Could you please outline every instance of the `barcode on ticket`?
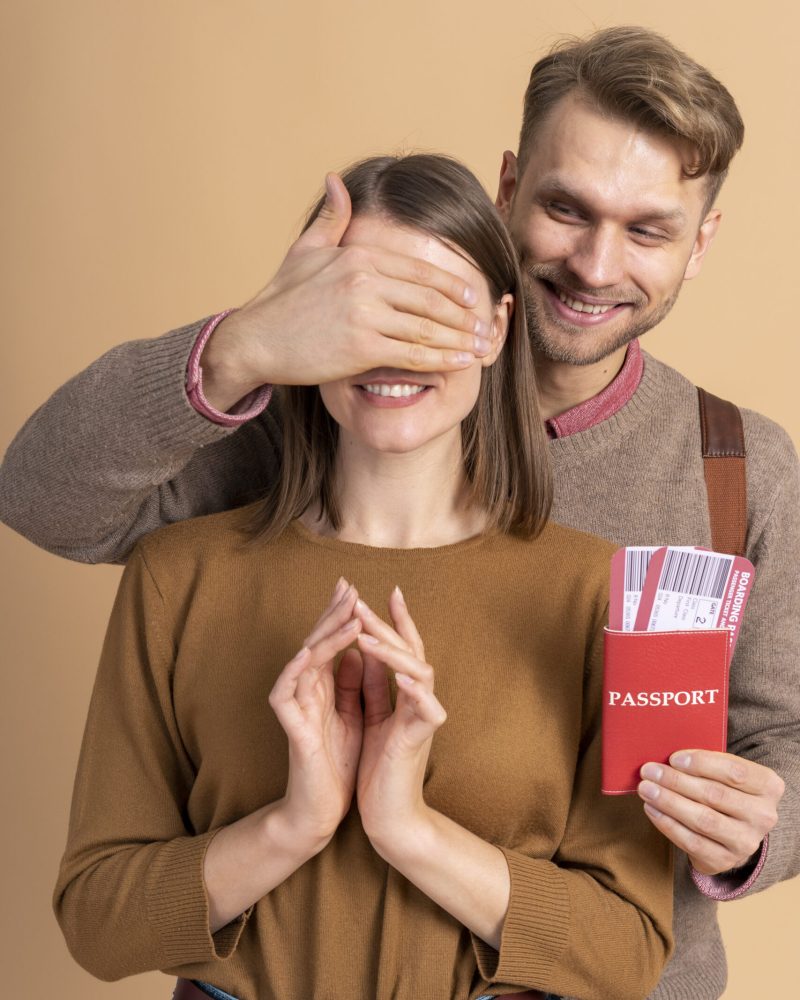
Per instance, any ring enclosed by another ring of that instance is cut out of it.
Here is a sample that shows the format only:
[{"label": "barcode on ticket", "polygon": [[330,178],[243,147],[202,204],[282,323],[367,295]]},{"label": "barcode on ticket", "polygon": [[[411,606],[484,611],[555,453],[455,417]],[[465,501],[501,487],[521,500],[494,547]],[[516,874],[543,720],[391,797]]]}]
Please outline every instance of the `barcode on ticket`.
[{"label": "barcode on ticket", "polygon": [[646,575],[653,553],[656,551],[656,547],[628,547],[625,551],[625,567],[624,590],[628,592],[632,591],[641,592],[643,588]]},{"label": "barcode on ticket", "polygon": [[733,557],[721,556],[705,552],[677,551],[673,549],[667,551],[658,586],[659,590],[718,600],[724,595],[726,583],[733,563]]}]

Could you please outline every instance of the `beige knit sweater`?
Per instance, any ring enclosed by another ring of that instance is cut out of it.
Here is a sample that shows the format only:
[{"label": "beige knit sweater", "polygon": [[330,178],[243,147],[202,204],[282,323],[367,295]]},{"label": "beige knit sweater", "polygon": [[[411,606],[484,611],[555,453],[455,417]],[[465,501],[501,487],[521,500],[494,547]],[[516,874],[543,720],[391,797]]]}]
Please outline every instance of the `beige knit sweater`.
[{"label": "beige knit sweater", "polygon": [[[243,545],[243,510],[175,525],[145,539],[127,565],[106,638],[79,765],[68,842],[55,895],[57,914],[72,953],[91,973],[110,979],[157,967],[209,982],[243,1000],[353,1000],[446,1000],[528,987],[599,1000],[643,997],[657,980],[670,948],[672,878],[670,850],[633,798],[603,797],[599,791],[601,659],[611,545],[553,524],[533,542],[490,534],[436,549],[379,549],[319,538],[296,524],[271,544]],[[287,778],[287,741],[266,700],[275,678],[307,633],[340,574],[353,581],[369,604],[382,609],[394,584],[401,585],[422,636],[448,720],[435,737],[425,784],[426,802],[505,852],[513,886],[499,953],[474,937],[380,858],[370,846],[354,805],[331,843],[238,921],[211,937],[202,874],[203,854],[216,829],[282,796]]]}]

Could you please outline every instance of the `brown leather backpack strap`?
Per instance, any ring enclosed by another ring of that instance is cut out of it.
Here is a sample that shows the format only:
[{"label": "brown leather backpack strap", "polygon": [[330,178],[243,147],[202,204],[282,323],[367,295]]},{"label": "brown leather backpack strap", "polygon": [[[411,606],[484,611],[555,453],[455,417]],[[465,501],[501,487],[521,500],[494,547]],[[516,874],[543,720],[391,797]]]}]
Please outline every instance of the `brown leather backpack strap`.
[{"label": "brown leather backpack strap", "polygon": [[712,535],[713,550],[720,552],[745,555],[747,526],[746,451],[741,413],[735,405],[698,388],[704,470]]}]

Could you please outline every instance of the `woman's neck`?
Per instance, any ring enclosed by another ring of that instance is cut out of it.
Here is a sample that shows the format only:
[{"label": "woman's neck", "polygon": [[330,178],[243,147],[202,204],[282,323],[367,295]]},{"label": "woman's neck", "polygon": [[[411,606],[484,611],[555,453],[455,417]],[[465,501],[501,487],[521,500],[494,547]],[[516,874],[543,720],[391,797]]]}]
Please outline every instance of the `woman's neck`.
[{"label": "woman's neck", "polygon": [[341,540],[378,547],[399,548],[433,547],[457,542],[480,533],[486,526],[485,514],[468,503],[468,491],[463,470],[460,428],[454,434],[445,436],[407,454],[389,454],[367,448],[341,434],[337,456],[337,478],[341,528],[334,532],[328,524],[320,520],[319,508],[309,510],[302,519],[305,526],[319,534],[334,535]]}]

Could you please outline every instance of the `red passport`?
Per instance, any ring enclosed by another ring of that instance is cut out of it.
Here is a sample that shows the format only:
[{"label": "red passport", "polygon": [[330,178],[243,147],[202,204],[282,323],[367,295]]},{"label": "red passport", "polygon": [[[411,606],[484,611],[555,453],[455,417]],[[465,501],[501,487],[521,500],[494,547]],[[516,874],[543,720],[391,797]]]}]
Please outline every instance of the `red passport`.
[{"label": "red passport", "polygon": [[649,761],[666,763],[673,752],[683,749],[726,750],[727,728],[728,682],[730,659],[730,632],[724,629],[660,632],[625,632],[606,629],[604,655],[602,790],[603,794],[623,794],[635,792],[640,779],[639,768]]}]

